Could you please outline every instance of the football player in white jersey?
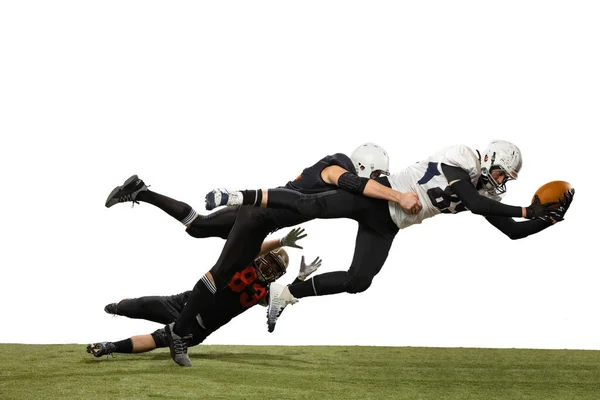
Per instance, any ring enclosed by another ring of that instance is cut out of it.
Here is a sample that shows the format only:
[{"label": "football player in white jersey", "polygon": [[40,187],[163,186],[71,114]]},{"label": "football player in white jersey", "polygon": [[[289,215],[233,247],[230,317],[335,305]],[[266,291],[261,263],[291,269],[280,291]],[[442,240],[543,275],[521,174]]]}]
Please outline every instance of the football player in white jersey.
[{"label": "football player in white jersey", "polygon": [[[344,190],[336,190],[315,195],[305,195],[285,189],[262,190],[261,207],[286,208],[313,218],[350,218],[359,222],[359,230],[364,229],[372,233],[368,242],[357,242],[352,263],[348,271],[339,271],[320,274],[302,283],[285,286],[274,283],[270,289],[270,300],[267,314],[269,330],[273,330],[278,317],[287,305],[297,302],[297,298],[346,292],[355,293],[366,290],[383,265],[397,231],[419,223],[426,219],[442,213],[456,213],[467,210],[484,217],[493,225],[512,239],[519,239],[538,232],[563,219],[574,195],[574,190],[566,194],[558,207],[556,203],[540,204],[538,200],[526,207],[521,207],[502,204],[500,200],[508,181],[517,179],[522,165],[522,157],[518,146],[506,141],[494,140],[482,154],[476,154],[467,146],[459,145],[446,148],[429,157],[387,177],[376,178],[378,182],[399,192],[416,192],[422,205],[419,213],[411,214],[399,207],[389,189],[380,191],[377,199],[363,196],[363,191],[369,179],[346,173],[341,174],[332,166],[324,169],[321,174],[324,181],[331,180]],[[257,191],[245,191],[238,194],[245,204],[253,204]],[[521,222],[513,221],[515,217],[528,219]]]}]

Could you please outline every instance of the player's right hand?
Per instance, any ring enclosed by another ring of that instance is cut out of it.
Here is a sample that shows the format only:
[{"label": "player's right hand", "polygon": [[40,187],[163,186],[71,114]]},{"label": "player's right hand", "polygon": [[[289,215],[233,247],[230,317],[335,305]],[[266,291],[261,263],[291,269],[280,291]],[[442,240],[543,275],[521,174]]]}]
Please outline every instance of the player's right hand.
[{"label": "player's right hand", "polygon": [[403,210],[407,213],[413,215],[417,214],[422,210],[422,205],[416,192],[407,192],[403,193],[398,202]]},{"label": "player's right hand", "polygon": [[306,237],[308,235],[303,232],[305,232],[304,228],[299,227],[294,229],[284,236],[281,240],[281,246],[286,247],[292,247],[300,249],[303,249],[303,247],[296,244],[296,242]]},{"label": "player's right hand", "polygon": [[566,211],[563,206],[555,207],[555,206],[559,205],[559,202],[552,202],[541,204],[538,196],[536,195],[533,202],[530,206],[526,208],[526,218],[531,219],[539,219],[546,222],[555,223],[560,221],[563,219],[565,211]]}]

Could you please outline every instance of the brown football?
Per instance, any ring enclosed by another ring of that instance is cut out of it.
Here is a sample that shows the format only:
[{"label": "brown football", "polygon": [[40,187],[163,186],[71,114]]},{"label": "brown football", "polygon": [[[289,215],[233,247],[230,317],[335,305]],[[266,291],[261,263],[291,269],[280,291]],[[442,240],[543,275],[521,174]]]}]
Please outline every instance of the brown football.
[{"label": "brown football", "polygon": [[568,190],[572,189],[572,185],[570,183],[563,181],[552,181],[541,186],[535,193],[534,198],[532,198],[532,203],[536,194],[539,198],[541,204],[552,202],[556,202],[563,198],[563,196]]}]

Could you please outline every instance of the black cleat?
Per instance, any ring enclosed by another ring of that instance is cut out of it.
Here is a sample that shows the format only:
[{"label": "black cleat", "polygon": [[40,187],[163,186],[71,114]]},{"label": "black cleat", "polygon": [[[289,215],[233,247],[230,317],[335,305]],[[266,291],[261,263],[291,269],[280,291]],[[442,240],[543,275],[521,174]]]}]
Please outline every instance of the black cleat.
[{"label": "black cleat", "polygon": [[107,305],[106,305],[104,309],[105,312],[109,314],[115,315],[119,315],[117,309],[118,311],[118,307],[117,303],[111,303]]},{"label": "black cleat", "polygon": [[87,353],[91,354],[95,357],[101,357],[105,355],[109,355],[115,352],[116,348],[115,344],[111,342],[101,342],[99,343],[87,344]]},{"label": "black cleat", "polygon": [[192,365],[191,361],[187,353],[189,339],[190,341],[192,337],[191,333],[182,337],[173,332],[174,322],[170,324],[165,326],[165,331],[167,335],[167,340],[169,344],[170,352],[172,358],[178,365],[182,366],[191,367]]},{"label": "black cleat", "polygon": [[136,198],[139,192],[148,190],[145,184],[137,175],[133,175],[124,182],[122,186],[117,186],[109,195],[104,205],[108,208],[118,203],[129,202],[127,201],[137,202]]}]

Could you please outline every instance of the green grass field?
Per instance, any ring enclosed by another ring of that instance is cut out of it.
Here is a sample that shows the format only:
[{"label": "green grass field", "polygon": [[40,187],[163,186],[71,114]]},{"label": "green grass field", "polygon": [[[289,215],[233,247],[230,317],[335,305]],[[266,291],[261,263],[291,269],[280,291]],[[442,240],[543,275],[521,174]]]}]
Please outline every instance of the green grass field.
[{"label": "green grass field", "polygon": [[600,351],[413,348],[379,347],[320,347],[199,346],[190,350],[193,368],[182,368],[173,363],[167,350],[163,349],[150,353],[135,355],[118,354],[114,357],[96,359],[86,353],[84,345],[28,345],[0,344],[0,399],[303,399],[545,399],[600,399]]}]

